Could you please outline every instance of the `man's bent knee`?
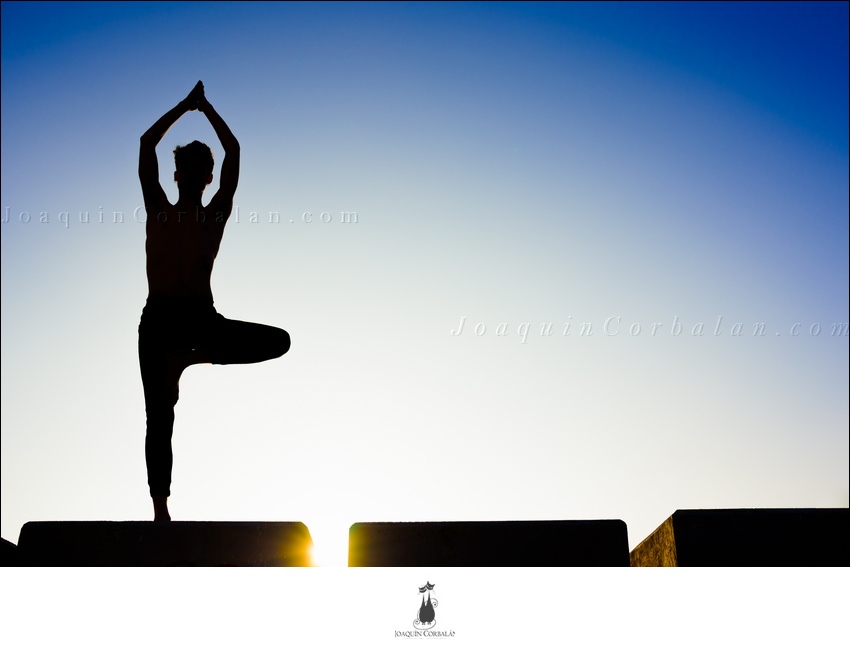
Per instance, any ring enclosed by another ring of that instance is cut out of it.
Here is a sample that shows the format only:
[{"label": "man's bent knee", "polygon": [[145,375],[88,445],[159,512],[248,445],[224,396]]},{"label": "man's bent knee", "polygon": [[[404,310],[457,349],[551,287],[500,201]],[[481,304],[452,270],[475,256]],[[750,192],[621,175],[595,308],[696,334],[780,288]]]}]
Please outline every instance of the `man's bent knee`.
[{"label": "man's bent knee", "polygon": [[291,346],[291,340],[289,334],[284,330],[278,328],[278,337],[275,344],[275,358],[282,356],[288,352]]}]

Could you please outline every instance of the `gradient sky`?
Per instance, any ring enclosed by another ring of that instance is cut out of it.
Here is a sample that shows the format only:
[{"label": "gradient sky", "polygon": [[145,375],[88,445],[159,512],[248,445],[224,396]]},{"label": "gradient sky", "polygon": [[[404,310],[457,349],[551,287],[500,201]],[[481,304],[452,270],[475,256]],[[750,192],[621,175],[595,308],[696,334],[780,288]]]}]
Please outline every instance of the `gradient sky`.
[{"label": "gradient sky", "polygon": [[[677,508],[848,507],[848,336],[831,336],[832,324],[848,322],[848,7],[846,3],[532,4],[2,3],[2,537],[16,543],[23,522],[41,520],[143,520],[152,517],[144,466],[144,406],[136,352],[138,322],[145,299],[143,208],[137,173],[138,137],[199,81],[242,145],[241,182],[212,278],[217,308],[224,316],[281,326],[291,332],[293,347],[283,359],[250,366],[197,366],[184,373],[177,412],[171,512],[177,520],[300,520],[335,563],[343,563],[348,526],[355,521],[438,520],[623,519],[634,547]],[[162,185],[174,200],[172,149],[195,138],[211,143],[219,165],[221,148],[202,114],[190,114],[169,131],[158,149]],[[343,224],[341,212],[357,212],[357,224]]]}]

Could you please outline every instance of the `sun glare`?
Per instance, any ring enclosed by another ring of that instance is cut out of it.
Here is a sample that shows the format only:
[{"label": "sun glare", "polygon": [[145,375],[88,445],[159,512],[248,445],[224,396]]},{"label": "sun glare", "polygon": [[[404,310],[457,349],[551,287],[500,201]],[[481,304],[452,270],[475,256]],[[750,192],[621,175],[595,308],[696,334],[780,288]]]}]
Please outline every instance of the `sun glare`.
[{"label": "sun glare", "polygon": [[311,521],[306,523],[312,538],[313,544],[310,553],[310,559],[313,566],[328,567],[346,567],[348,563],[348,529],[338,523],[323,524]]}]

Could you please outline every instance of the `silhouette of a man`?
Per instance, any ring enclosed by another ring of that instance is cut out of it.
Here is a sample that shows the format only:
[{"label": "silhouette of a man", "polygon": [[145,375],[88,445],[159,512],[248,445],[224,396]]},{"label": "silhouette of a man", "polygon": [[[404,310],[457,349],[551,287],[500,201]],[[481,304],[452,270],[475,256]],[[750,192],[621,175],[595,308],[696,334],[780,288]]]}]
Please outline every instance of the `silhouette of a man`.
[{"label": "silhouette of a man", "polygon": [[[188,96],[154,123],[140,139],[139,174],[147,216],[146,233],[146,263],[148,295],[139,326],[139,358],[145,398],[147,425],[145,449],[149,489],[154,505],[154,521],[170,521],[167,503],[170,491],[173,458],[171,441],[180,376],[188,366],[201,363],[228,364],[258,362],[282,356],[291,346],[287,331],[273,327],[226,319],[214,309],[210,280],[214,262],[233,203],[239,175],[240,146],[232,132],[205,97],[203,83],[199,82]],[[224,149],[219,190],[205,207],[201,200],[206,187],[212,181],[213,157],[209,147],[197,141],[175,149],[175,180],[179,190],[178,201],[172,206],[160,185],[156,147],[171,126],[186,112],[199,110],[207,117]]]}]

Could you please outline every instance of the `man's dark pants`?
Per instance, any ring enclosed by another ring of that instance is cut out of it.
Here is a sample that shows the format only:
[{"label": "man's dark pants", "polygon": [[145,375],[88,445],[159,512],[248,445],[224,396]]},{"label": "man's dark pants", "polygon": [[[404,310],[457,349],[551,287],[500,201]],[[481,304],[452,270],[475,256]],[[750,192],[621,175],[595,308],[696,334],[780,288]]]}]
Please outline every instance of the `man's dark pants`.
[{"label": "man's dark pants", "polygon": [[216,311],[211,301],[191,298],[149,298],[143,311],[139,327],[139,357],[145,399],[147,423],[145,450],[150,496],[169,497],[173,457],[171,443],[174,420],[174,409],[179,397],[179,379],[187,361],[196,360],[199,352],[206,362],[216,364],[239,364],[259,362],[283,356],[290,348],[290,338],[288,332],[275,327],[227,319]]}]

